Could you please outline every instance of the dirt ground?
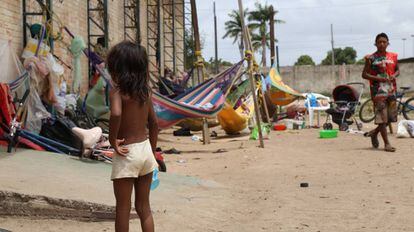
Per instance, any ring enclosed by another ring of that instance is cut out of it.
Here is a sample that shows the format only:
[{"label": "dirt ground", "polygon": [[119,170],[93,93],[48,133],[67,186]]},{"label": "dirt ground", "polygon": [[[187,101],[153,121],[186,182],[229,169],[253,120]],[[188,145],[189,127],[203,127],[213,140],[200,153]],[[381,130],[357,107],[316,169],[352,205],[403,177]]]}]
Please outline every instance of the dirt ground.
[{"label": "dirt ground", "polygon": [[[183,152],[179,155],[165,155],[169,172],[196,177],[213,183],[211,189],[200,185],[196,191],[185,191],[181,193],[190,204],[183,204],[182,199],[165,199],[164,205],[153,205],[156,231],[325,231],[329,232],[352,231],[385,231],[389,232],[414,231],[414,166],[414,139],[398,139],[392,136],[390,141],[398,148],[396,153],[387,153],[379,149],[371,149],[369,140],[358,134],[340,133],[337,139],[318,139],[318,129],[307,129],[296,131],[272,132],[263,149],[257,147],[258,141],[248,141],[247,137],[214,139],[210,145],[204,146],[188,137],[173,137],[170,130],[161,134],[160,146],[165,150],[173,148]],[[0,218],[0,228],[12,231],[63,231],[113,231],[113,222],[83,222],[64,220],[36,220],[25,218]],[[139,220],[131,220],[131,231],[139,231]],[[308,183],[309,187],[301,188],[300,183]]]}]

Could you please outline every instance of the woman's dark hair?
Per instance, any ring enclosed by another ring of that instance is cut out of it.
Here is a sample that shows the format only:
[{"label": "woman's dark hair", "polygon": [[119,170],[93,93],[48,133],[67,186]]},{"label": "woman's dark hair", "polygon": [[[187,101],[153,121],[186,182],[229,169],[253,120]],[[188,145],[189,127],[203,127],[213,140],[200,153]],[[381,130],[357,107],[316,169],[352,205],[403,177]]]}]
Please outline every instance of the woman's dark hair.
[{"label": "woman's dark hair", "polygon": [[150,94],[150,88],[148,82],[148,58],[145,49],[141,46],[129,41],[123,41],[111,48],[107,56],[107,60],[108,70],[111,75],[114,82],[119,89],[121,94],[126,95],[138,101],[142,104],[146,102]]},{"label": "woman's dark hair", "polygon": [[379,38],[385,38],[388,42],[389,40],[389,39],[387,35],[388,34],[382,33],[381,33],[377,35],[375,41],[376,42],[377,42]]}]

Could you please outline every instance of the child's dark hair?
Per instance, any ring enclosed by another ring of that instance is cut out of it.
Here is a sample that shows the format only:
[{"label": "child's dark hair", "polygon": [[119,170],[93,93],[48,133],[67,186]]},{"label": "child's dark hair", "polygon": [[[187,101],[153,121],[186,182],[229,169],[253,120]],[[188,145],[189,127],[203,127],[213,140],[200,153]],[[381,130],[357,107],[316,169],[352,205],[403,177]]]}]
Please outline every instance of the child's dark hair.
[{"label": "child's dark hair", "polygon": [[108,70],[111,75],[114,82],[119,89],[121,94],[126,95],[142,103],[145,103],[149,97],[150,93],[150,88],[148,82],[148,58],[145,49],[141,46],[129,41],[123,41],[111,48],[108,54],[107,59]]},{"label": "child's dark hair", "polygon": [[377,35],[375,41],[376,42],[377,42],[379,38],[385,38],[388,42],[389,40],[389,39],[387,35],[388,34],[382,33],[381,33]]}]

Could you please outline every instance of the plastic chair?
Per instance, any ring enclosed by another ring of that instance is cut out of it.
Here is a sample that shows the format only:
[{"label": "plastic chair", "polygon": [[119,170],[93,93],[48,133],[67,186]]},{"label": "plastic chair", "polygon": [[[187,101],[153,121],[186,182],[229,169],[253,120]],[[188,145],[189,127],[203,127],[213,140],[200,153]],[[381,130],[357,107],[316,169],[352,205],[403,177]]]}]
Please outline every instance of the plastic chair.
[{"label": "plastic chair", "polygon": [[[315,110],[317,113],[317,127],[320,127],[320,111],[325,111],[330,108],[330,98],[321,94],[313,93],[305,93],[304,96],[306,98],[305,105],[308,111],[308,126],[310,127],[314,126],[313,123],[314,116]],[[322,105],[322,101],[320,100],[326,100],[327,104],[326,105]],[[315,105],[315,101],[316,99],[316,103]]]}]

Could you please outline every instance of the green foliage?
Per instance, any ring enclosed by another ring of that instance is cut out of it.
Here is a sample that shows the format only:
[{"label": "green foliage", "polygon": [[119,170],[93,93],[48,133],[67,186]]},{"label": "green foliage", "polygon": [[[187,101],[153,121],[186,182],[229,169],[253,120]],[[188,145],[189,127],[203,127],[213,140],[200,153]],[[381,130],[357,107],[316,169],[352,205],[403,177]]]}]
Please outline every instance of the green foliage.
[{"label": "green foliage", "polygon": [[363,58],[359,59],[356,63],[356,64],[363,65],[365,64],[365,58]]},{"label": "green foliage", "polygon": [[[209,60],[210,61],[204,61],[204,64],[205,68],[211,72],[213,72],[215,69],[215,60],[212,56]],[[233,66],[233,63],[223,60],[219,58],[218,60],[219,68],[220,69],[222,69],[224,67],[229,67]]]},{"label": "green foliage", "polygon": [[[354,48],[350,47],[345,47],[344,49],[340,48],[335,48],[334,50],[335,60],[335,64],[338,65],[342,65],[343,63],[348,64],[355,64],[356,62],[357,53]],[[327,54],[326,58],[323,60],[321,64],[324,65],[331,65],[332,63],[332,51],[329,51]]]},{"label": "green foliage", "polygon": [[185,58],[185,69],[188,70],[192,68],[196,59],[194,51],[195,49],[195,43],[194,38],[192,34],[186,30],[184,32],[184,40],[185,46],[184,50]]},{"label": "green foliage", "polygon": [[312,58],[308,55],[301,55],[298,59],[296,63],[295,62],[295,66],[300,65],[315,65],[315,63]]},{"label": "green foliage", "polygon": [[[184,30],[184,42],[185,46],[184,50],[185,58],[185,68],[186,70],[190,70],[193,67],[196,60],[195,53],[195,42],[194,37],[192,33],[187,31],[188,30]],[[204,35],[200,35],[200,42],[201,50],[203,49],[204,45]]]},{"label": "green foliage", "polygon": [[[279,12],[274,10],[272,6],[266,3],[263,5],[257,1],[255,5],[255,10],[248,13],[248,18],[250,22],[249,25],[250,28],[253,29],[251,38],[252,36],[253,49],[256,50],[261,46],[262,54],[262,62],[265,67],[266,65],[266,49],[269,45],[270,38],[269,31],[270,30],[269,25],[270,20],[273,14],[275,15]],[[286,23],[281,20],[275,19],[274,22],[275,24]]]}]

